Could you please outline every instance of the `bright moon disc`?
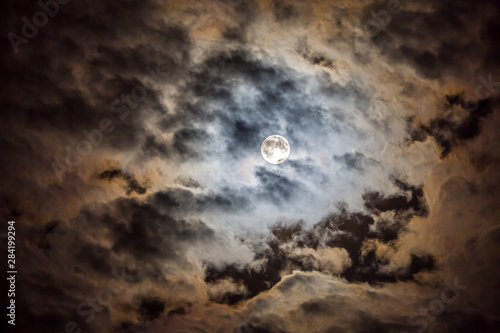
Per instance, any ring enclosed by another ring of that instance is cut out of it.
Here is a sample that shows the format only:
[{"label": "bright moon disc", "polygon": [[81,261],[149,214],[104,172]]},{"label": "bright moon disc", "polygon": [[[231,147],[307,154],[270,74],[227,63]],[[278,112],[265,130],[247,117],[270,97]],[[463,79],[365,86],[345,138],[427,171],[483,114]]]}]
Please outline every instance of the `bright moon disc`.
[{"label": "bright moon disc", "polygon": [[261,152],[264,159],[268,162],[272,164],[279,164],[285,161],[289,157],[290,153],[290,145],[288,141],[282,136],[278,135],[271,135],[264,140],[261,147]]}]

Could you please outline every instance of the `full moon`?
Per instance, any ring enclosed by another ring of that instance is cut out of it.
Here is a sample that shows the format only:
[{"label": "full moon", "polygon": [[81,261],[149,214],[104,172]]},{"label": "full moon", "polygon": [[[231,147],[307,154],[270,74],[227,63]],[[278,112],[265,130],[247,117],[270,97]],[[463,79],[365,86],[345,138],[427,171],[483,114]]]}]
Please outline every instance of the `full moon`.
[{"label": "full moon", "polygon": [[279,164],[285,161],[289,157],[290,153],[290,145],[288,141],[282,136],[278,135],[271,135],[264,140],[261,146],[261,152],[263,157],[268,163],[275,164]]}]

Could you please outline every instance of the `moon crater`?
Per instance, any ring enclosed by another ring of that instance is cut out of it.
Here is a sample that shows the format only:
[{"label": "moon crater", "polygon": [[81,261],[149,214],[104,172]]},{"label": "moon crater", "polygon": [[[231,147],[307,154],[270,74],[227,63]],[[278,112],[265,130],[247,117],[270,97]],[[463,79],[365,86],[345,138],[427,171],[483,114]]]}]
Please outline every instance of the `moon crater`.
[{"label": "moon crater", "polygon": [[278,135],[271,135],[264,140],[261,146],[261,152],[264,159],[269,163],[274,164],[278,164],[282,163],[289,157],[290,153],[290,145],[288,141],[282,136]]}]

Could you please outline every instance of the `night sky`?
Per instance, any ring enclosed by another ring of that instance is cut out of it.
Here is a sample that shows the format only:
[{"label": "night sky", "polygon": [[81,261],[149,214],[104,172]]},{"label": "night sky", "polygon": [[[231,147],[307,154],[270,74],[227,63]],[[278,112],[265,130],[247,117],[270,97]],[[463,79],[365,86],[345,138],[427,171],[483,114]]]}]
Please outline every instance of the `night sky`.
[{"label": "night sky", "polygon": [[[7,276],[7,221],[16,221],[16,326],[2,318],[3,331],[49,333],[117,332],[228,333],[325,333],[500,332],[500,43],[500,5],[499,1],[363,0],[121,0],[98,1],[78,0],[4,0],[0,5],[1,48],[0,197],[2,274]],[[282,164],[269,164],[260,153],[263,139],[274,134],[287,138],[292,151]],[[3,278],[0,300],[4,311],[9,304],[7,280]]]}]

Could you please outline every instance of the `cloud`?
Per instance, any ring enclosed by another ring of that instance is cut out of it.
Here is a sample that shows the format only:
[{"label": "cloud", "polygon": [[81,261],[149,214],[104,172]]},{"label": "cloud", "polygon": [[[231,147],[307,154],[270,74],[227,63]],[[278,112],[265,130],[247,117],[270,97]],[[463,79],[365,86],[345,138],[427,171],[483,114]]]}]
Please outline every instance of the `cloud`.
[{"label": "cloud", "polygon": [[117,178],[119,179],[123,179],[127,184],[126,194],[129,195],[133,192],[135,192],[138,194],[144,194],[147,189],[139,184],[135,178],[119,169],[109,169],[102,172],[96,176],[99,179],[106,179],[110,181]]},{"label": "cloud", "polygon": [[345,153],[344,155],[338,156],[334,156],[333,158],[335,161],[342,162],[350,169],[352,169],[359,172],[363,172],[365,169],[365,164],[371,164],[376,163],[374,159],[366,158],[362,153],[356,152],[354,153]]},{"label": "cloud", "polygon": [[[19,292],[17,296],[20,331],[61,331],[72,320],[85,332],[115,331],[364,332],[412,332],[422,327],[437,332],[494,331],[498,321],[498,163],[497,134],[498,124],[498,5],[493,1],[403,2],[398,13],[387,15],[387,1],[364,1],[354,4],[335,1],[151,1],[102,2],[70,2],[16,54],[4,39],[1,74],[7,84],[0,92],[4,113],[0,128],[2,183],[0,213],[18,225]],[[291,144],[290,158],[279,166],[267,164],[260,155],[260,144],[270,134],[282,134]],[[75,166],[68,165],[67,158],[105,118],[116,127]],[[22,1],[4,3],[1,32],[22,31],[22,16],[31,17],[35,8]],[[436,298],[451,282],[467,287],[440,311],[435,310]],[[377,34],[369,34],[365,25],[377,19],[388,20]],[[102,301],[117,279],[124,289]],[[54,173],[54,161],[65,167],[63,178]]]}]

